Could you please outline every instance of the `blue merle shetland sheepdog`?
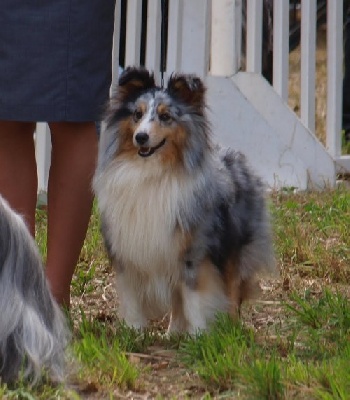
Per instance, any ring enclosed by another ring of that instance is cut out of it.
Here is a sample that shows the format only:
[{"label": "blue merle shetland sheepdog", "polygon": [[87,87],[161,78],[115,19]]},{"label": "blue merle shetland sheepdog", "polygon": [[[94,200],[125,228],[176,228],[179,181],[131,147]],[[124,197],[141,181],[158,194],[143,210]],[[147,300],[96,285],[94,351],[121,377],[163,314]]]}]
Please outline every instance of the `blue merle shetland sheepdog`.
[{"label": "blue merle shetland sheepdog", "polygon": [[155,86],[154,76],[144,69],[128,68],[122,74],[109,103],[100,140],[98,167],[94,179],[94,189],[97,196],[102,222],[102,231],[108,253],[117,273],[117,290],[120,297],[120,314],[128,325],[139,328],[145,327],[149,319],[157,318],[170,311],[169,331],[186,331],[192,333],[207,328],[218,312],[228,312],[233,318],[238,316],[241,302],[247,298],[256,284],[257,273],[275,269],[268,214],[266,209],[262,182],[250,170],[243,155],[228,149],[222,149],[212,144],[210,129],[206,115],[205,88],[201,80],[193,75],[171,75],[166,89]]},{"label": "blue merle shetland sheepdog", "polygon": [[46,281],[40,256],[34,241],[20,216],[16,214],[0,196],[0,382],[12,383],[21,377],[35,383],[44,371],[55,381],[63,379],[64,353],[68,338],[68,331],[65,318],[52,296]]}]

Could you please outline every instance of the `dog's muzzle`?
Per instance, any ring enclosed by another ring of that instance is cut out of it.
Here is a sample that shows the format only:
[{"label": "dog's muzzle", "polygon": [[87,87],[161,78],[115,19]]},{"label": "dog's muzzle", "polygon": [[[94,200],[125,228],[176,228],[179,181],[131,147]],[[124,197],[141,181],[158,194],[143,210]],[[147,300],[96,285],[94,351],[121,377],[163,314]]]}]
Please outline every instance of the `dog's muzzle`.
[{"label": "dog's muzzle", "polygon": [[157,145],[153,147],[148,146],[144,146],[148,141],[150,136],[146,133],[139,133],[135,136],[135,140],[140,147],[139,148],[138,154],[142,157],[147,157],[151,156],[154,152],[165,144],[166,140],[167,139],[164,139]]}]

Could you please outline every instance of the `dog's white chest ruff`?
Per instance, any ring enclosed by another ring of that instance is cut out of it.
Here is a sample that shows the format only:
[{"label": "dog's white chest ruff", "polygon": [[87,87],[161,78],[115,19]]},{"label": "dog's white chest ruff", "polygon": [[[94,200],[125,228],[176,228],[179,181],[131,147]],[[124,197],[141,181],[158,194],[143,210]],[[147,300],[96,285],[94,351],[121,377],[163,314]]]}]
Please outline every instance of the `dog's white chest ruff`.
[{"label": "dog's white chest ruff", "polygon": [[153,273],[157,271],[163,275],[167,271],[175,269],[178,262],[179,242],[175,233],[178,213],[186,191],[180,182],[170,175],[152,177],[143,168],[135,168],[135,164],[128,166],[126,162],[117,168],[113,167],[109,171],[97,185],[100,192],[99,201],[100,207],[103,211],[112,250],[121,263],[131,264],[135,269],[142,273]]}]

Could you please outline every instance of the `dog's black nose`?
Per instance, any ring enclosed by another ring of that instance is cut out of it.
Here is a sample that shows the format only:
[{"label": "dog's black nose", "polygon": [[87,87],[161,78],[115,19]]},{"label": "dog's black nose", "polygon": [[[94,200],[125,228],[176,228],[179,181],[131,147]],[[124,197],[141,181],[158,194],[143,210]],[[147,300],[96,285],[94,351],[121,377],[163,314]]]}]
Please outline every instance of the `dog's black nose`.
[{"label": "dog's black nose", "polygon": [[136,142],[140,145],[144,145],[149,139],[149,135],[148,134],[144,132],[139,132],[141,133],[137,133],[135,137]]}]

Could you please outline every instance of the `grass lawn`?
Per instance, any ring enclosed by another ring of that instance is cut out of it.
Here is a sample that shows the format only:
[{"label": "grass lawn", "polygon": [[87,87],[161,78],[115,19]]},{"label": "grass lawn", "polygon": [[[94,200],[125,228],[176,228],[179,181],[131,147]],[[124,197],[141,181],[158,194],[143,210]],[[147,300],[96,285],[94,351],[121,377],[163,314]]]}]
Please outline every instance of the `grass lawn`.
[{"label": "grass lawn", "polygon": [[[261,280],[261,293],[256,301],[243,305],[242,322],[234,324],[224,316],[220,316],[212,331],[194,338],[184,336],[164,337],[167,319],[156,321],[148,331],[141,333],[127,328],[117,320],[118,299],[114,289],[114,276],[105,254],[99,230],[99,218],[94,211],[80,261],[72,285],[73,296],[71,314],[73,339],[69,352],[67,385],[54,387],[45,384],[33,389],[22,383],[15,388],[0,387],[0,399],[48,399],[169,398],[193,398],[292,399],[296,398],[319,399],[350,399],[350,285],[350,192],[344,188],[320,193],[303,193],[283,192],[270,194],[270,204],[274,229],[276,254],[280,276]],[[37,211],[37,237],[41,250],[45,255],[46,212]]]}]

